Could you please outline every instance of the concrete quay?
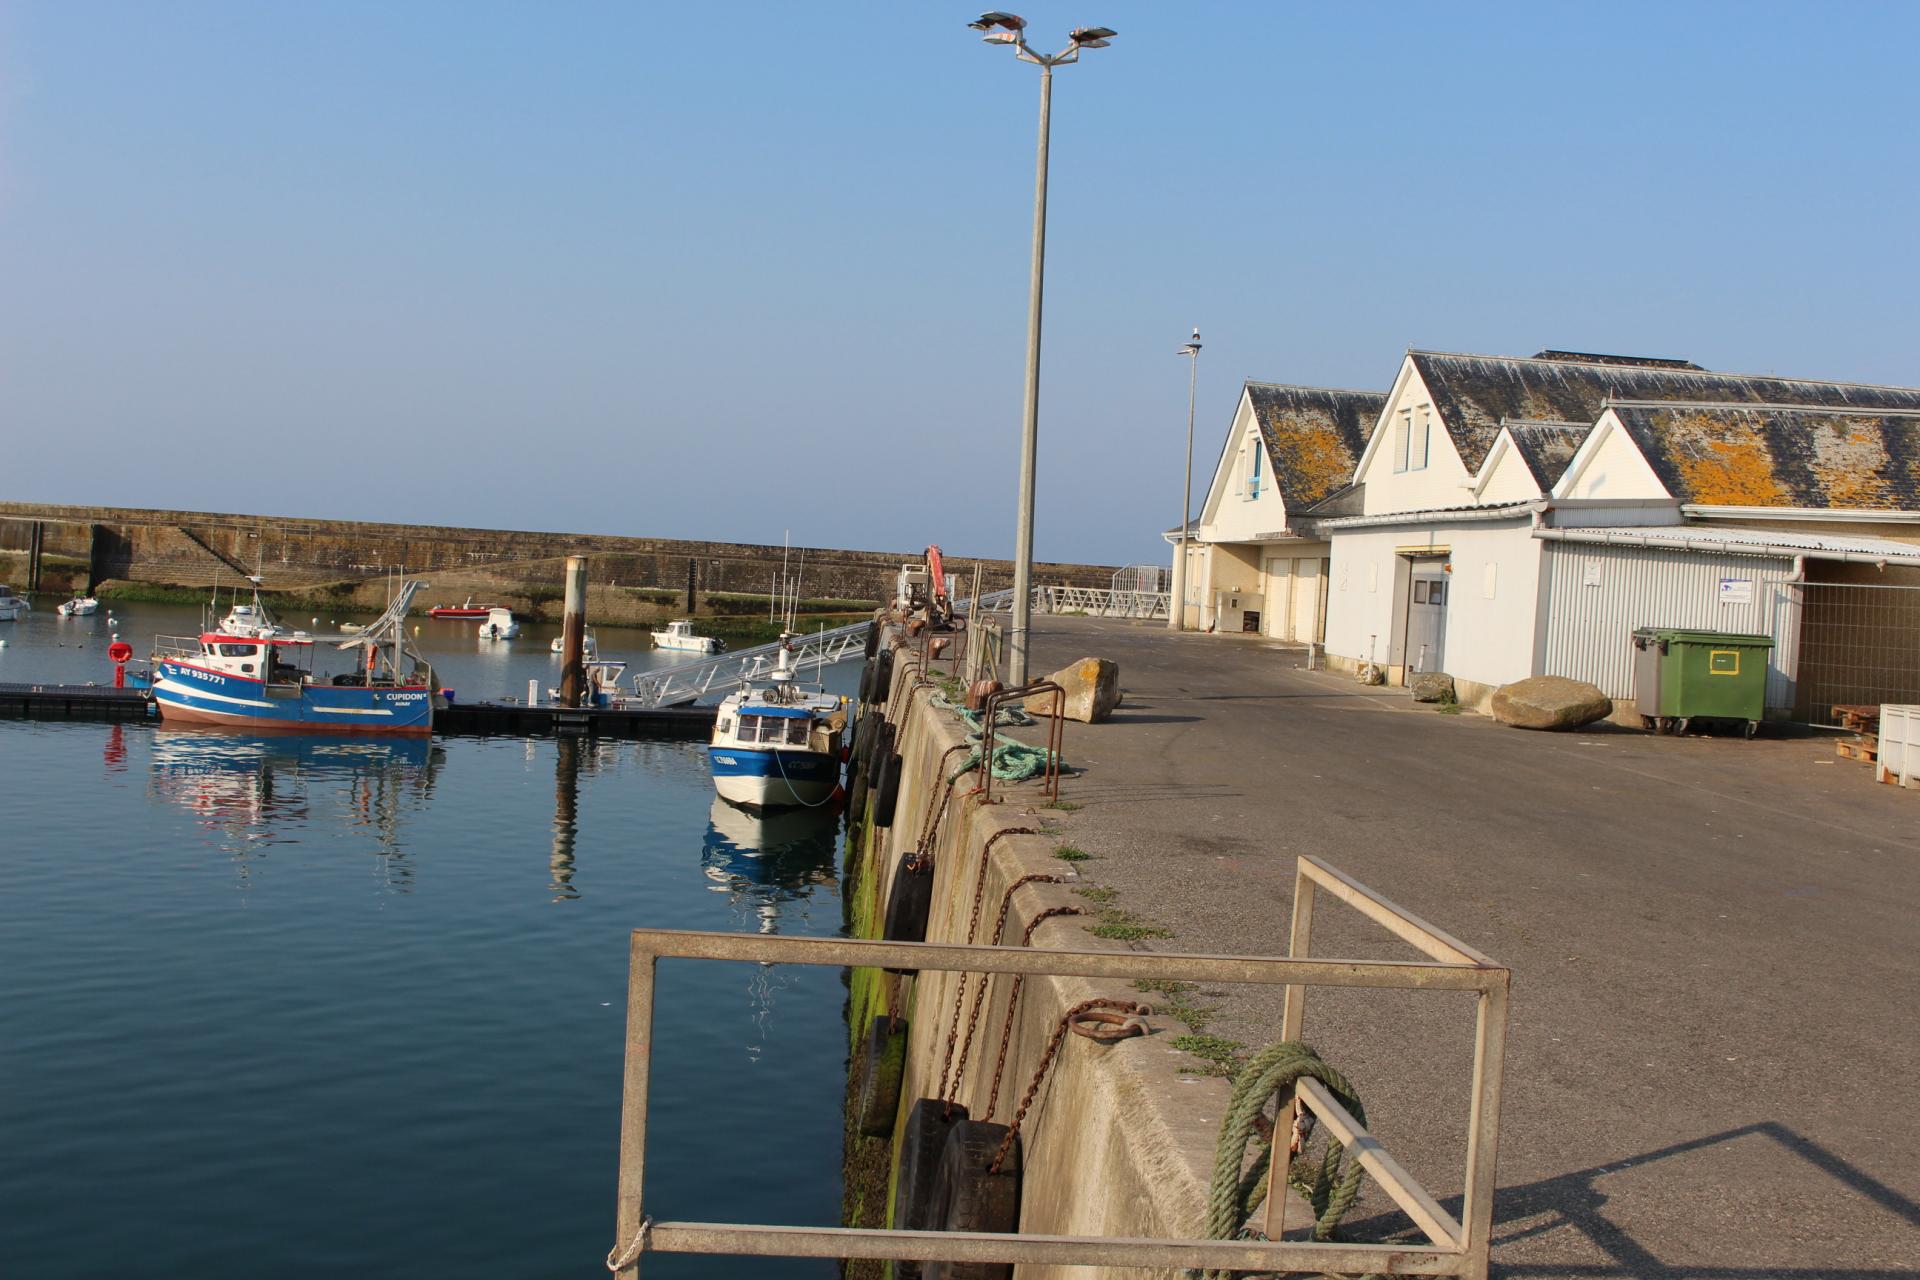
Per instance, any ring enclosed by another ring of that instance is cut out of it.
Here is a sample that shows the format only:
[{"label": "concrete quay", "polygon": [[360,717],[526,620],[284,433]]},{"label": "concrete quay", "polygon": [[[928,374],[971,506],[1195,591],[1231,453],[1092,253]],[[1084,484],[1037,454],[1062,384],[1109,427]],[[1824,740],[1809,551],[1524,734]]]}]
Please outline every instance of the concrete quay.
[{"label": "concrete quay", "polygon": [[[1079,809],[1043,812],[1058,837],[1091,856],[1074,867],[1095,892],[1169,934],[1125,944],[1160,951],[1285,954],[1296,855],[1313,853],[1512,969],[1512,1000],[1492,1252],[1493,1274],[1518,1277],[1827,1277],[1862,1280],[1920,1275],[1920,910],[1920,802],[1835,755],[1825,736],[1665,739],[1605,725],[1572,734],[1533,734],[1411,703],[1406,694],[1303,668],[1304,651],[1253,638],[1170,634],[1162,624],[1036,616],[1034,671],[1094,655],[1118,661],[1126,700],[1107,725],[1068,725],[1062,799]],[[1355,1083],[1379,1138],[1452,1212],[1459,1213],[1472,1017],[1465,999],[1418,992],[1314,991],[1304,1037]],[[1208,987],[1181,998],[1222,1052],[1279,1038],[1279,990]],[[1410,958],[1350,914],[1322,909],[1315,926],[1314,954]],[[1355,1240],[1403,1237],[1406,1221],[1372,1188],[1345,1226]],[[1217,1114],[1225,1082],[1192,1077],[1190,1119]],[[1044,946],[1083,946],[1083,921],[1051,921]]]}]

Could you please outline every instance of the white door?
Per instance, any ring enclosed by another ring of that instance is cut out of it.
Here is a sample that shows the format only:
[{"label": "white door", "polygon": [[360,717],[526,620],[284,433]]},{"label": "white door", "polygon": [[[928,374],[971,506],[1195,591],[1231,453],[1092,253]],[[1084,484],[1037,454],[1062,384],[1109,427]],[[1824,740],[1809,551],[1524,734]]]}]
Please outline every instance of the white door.
[{"label": "white door", "polygon": [[1316,639],[1316,617],[1320,592],[1319,573],[1321,560],[1317,557],[1302,557],[1294,560],[1292,578],[1293,584],[1290,639],[1305,643]]},{"label": "white door", "polygon": [[1288,629],[1291,616],[1289,593],[1292,589],[1291,568],[1292,562],[1286,558],[1272,558],[1265,561],[1263,571],[1266,609],[1263,618],[1265,635],[1282,640],[1292,638]]}]

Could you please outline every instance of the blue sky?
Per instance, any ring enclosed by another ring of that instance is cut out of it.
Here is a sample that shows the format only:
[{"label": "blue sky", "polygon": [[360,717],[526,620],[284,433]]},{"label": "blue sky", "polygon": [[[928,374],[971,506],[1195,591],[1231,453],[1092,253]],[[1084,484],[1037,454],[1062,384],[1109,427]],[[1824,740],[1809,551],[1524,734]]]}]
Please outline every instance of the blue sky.
[{"label": "blue sky", "polygon": [[[903,549],[938,540],[955,554],[1010,554],[1020,409],[1037,72],[963,27],[975,10],[947,4],[14,3],[0,23],[0,497],[774,542]],[[1911,84],[1920,5],[1148,5],[1088,0],[1024,5],[1038,44],[1098,21],[1121,36],[1056,78],[1037,554],[1104,563],[1158,557],[1178,511],[1187,368],[1174,352],[1191,324],[1203,328],[1196,471],[1208,473],[1243,378],[1384,389],[1407,346],[1529,355],[1542,347],[1684,356],[1712,368],[1915,385],[1915,210],[1920,184]]]}]

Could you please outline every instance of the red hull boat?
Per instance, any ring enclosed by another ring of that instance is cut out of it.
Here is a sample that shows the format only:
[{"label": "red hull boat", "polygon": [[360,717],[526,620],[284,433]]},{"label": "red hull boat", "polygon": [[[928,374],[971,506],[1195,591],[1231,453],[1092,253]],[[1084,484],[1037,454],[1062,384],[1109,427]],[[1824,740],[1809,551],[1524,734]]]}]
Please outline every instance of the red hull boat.
[{"label": "red hull boat", "polygon": [[446,605],[434,606],[428,610],[429,618],[461,620],[484,620],[495,606],[491,604],[474,604],[470,596],[464,604],[457,606]]}]

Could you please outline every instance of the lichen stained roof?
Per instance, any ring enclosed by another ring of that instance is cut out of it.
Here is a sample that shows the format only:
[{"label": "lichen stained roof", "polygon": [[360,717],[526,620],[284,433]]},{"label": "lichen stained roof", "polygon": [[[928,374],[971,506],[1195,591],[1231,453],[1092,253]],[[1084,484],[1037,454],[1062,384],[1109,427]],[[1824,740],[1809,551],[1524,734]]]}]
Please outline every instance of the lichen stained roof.
[{"label": "lichen stained roof", "polygon": [[1573,456],[1593,427],[1593,423],[1549,422],[1509,422],[1504,424],[1517,450],[1543,492],[1551,489],[1564,473]]},{"label": "lichen stained roof", "polygon": [[1385,393],[1339,390],[1248,381],[1245,387],[1267,449],[1273,475],[1287,510],[1303,510],[1348,484],[1371,432],[1385,406]]},{"label": "lichen stained roof", "polygon": [[1491,357],[1415,350],[1408,353],[1469,472],[1478,472],[1505,419],[1570,422],[1595,421],[1609,400],[1814,405],[1853,410],[1920,408],[1920,390],[1707,371],[1681,361],[1550,353],[1550,358]]},{"label": "lichen stained roof", "polygon": [[1734,406],[1703,404],[1623,404],[1612,408],[1670,493],[1681,502],[1703,505],[1898,511],[1920,511],[1920,392],[1913,392],[1914,412],[1877,414],[1836,406]]}]

